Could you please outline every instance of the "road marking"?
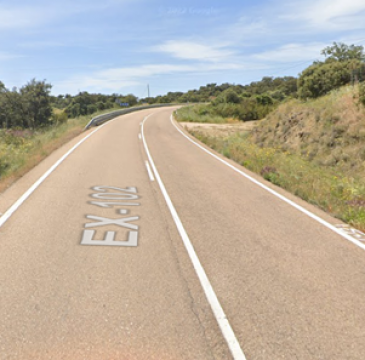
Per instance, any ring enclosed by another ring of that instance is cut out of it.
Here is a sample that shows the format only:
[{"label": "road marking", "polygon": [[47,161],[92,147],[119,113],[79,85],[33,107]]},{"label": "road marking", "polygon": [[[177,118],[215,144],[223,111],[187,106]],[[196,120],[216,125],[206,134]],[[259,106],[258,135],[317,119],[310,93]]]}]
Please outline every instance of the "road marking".
[{"label": "road marking", "polygon": [[141,134],[138,134],[139,140],[141,140],[142,139]]},{"label": "road marking", "polygon": [[364,250],[365,250],[365,244],[354,238],[348,234],[337,228],[331,224],[292,201],[253,178],[213,153],[208,150],[193,140],[189,137],[181,130],[178,127],[174,122],[172,114],[170,119],[173,126],[186,138],[192,143],[201,149],[208,154],[212,156],[235,171],[249,180],[275,196],[279,198],[288,204],[292,206],[309,217],[320,223],[326,227]]},{"label": "road marking", "polygon": [[110,186],[95,186],[91,189],[93,190],[101,192],[106,192],[106,190],[110,190],[110,189],[119,191],[123,193],[125,193],[124,192],[137,194],[137,189],[136,187],[132,187],[122,188]]},{"label": "road marking", "polygon": [[128,234],[128,241],[121,241],[115,240],[115,232],[111,231],[107,231],[105,235],[104,240],[94,240],[93,237],[95,233],[95,230],[84,230],[82,236],[81,245],[104,246],[115,246],[136,247],[138,244],[138,231],[130,231]]},{"label": "road marking", "polygon": [[85,224],[85,228],[89,228],[92,227],[92,228],[109,225],[114,225],[123,227],[134,230],[138,230],[139,227],[136,225],[127,223],[130,221],[135,221],[139,220],[139,216],[126,218],[112,219],[96,216],[88,215],[85,217],[92,220],[96,220],[98,222],[93,223],[89,223]]},{"label": "road marking", "polygon": [[365,242],[365,233],[362,232],[354,228],[347,224],[336,224],[335,226],[341,231],[351,236],[359,241]]},{"label": "road marking", "polygon": [[158,172],[148,148],[144,135],[144,125],[146,121],[150,116],[150,115],[143,120],[141,131],[143,144],[150,163],[154,172],[155,176],[168,207],[191,260],[199,279],[208,301],[211,307],[223,335],[227,343],[232,355],[235,360],[247,360],[234,333],[217,297],[201,263],[186,232],[174,206],[169,196]]},{"label": "road marking", "polygon": [[91,195],[93,198],[105,200],[133,200],[138,199],[138,195],[131,194],[127,194],[109,193],[101,193],[103,194],[96,193],[98,194],[93,194]]},{"label": "road marking", "polygon": [[65,154],[48,170],[12,205],[2,216],[0,219],[0,228],[12,215],[29,197],[48,177],[60,164],[86,140],[103,127],[114,121],[112,120],[100,126],[88,135],[81,140],[75,145]]},{"label": "road marking", "polygon": [[154,176],[152,172],[149,164],[148,161],[145,161],[146,166],[149,177],[151,181],[154,181],[155,180]]},{"label": "road marking", "polygon": [[115,206],[140,206],[140,203],[135,203],[117,202],[97,202],[91,201],[93,202],[88,202],[89,204],[94,205],[105,208],[109,208]]},{"label": "road marking", "polygon": [[[129,223],[140,219],[139,216],[128,217],[113,219],[91,215],[86,215],[86,218],[98,221],[96,222],[84,224],[85,229],[82,234],[81,245],[117,246],[121,246],[136,247],[138,244],[138,234],[139,226],[134,224]],[[94,202],[87,202],[90,204],[105,208],[112,208],[116,206],[139,206],[139,203],[127,203],[113,200],[122,200],[126,199],[131,200],[136,200],[140,198],[136,187],[129,187],[123,188],[111,186],[95,186],[90,189],[101,193],[96,193],[90,194],[91,197],[104,199],[113,201]],[[127,234],[127,241],[123,241],[115,240],[116,235],[116,231],[105,231],[103,240],[94,240],[95,230],[90,230],[87,228],[97,228],[111,225],[115,225],[130,230]],[[117,209],[114,211],[118,214],[125,215],[129,213],[129,209]],[[118,192],[109,193],[107,190],[118,191]]]}]

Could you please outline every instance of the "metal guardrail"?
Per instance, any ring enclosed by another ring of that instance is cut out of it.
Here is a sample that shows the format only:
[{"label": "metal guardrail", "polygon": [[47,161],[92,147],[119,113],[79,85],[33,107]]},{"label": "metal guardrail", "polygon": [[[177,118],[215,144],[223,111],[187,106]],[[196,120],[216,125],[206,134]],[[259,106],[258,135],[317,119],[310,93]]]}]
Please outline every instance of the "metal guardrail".
[{"label": "metal guardrail", "polygon": [[178,105],[179,104],[153,104],[155,105],[150,105],[135,107],[130,108],[126,109],[117,110],[112,112],[96,116],[96,117],[92,118],[90,122],[85,126],[84,131],[89,129],[89,128],[93,126],[97,126],[101,124],[118,116],[130,113],[141,110],[156,108]]}]

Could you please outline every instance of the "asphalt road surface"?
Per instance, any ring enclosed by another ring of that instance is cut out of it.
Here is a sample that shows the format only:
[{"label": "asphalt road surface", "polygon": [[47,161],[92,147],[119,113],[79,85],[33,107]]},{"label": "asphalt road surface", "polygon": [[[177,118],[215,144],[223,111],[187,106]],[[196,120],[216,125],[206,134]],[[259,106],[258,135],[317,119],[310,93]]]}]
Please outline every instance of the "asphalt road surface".
[{"label": "asphalt road surface", "polygon": [[[173,108],[142,111],[122,116],[100,127],[91,129],[55,152],[0,196],[0,289],[0,360],[124,360],[237,359],[257,360],[296,359],[365,360],[365,253],[359,240],[349,241],[330,227],[341,222],[268,183],[238,165],[233,166],[269,188],[262,187],[192,143],[170,119]],[[305,209],[306,213],[279,197],[284,196]]]}]

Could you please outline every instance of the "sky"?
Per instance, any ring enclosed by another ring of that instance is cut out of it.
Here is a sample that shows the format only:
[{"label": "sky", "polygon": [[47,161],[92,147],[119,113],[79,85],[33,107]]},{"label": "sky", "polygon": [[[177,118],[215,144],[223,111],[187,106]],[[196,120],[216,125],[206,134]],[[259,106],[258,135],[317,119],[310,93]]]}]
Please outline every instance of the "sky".
[{"label": "sky", "polygon": [[324,60],[320,50],[336,41],[365,46],[365,0],[209,0],[182,1],[176,2],[164,0],[20,0],[0,1],[0,80],[7,88],[20,87],[32,79],[45,80],[52,85],[52,95],[75,94],[81,91],[108,94],[133,94],[140,98],[148,97],[148,84],[151,96],[163,95],[171,91],[185,91],[212,83],[248,84],[265,76],[296,76],[315,60]]}]

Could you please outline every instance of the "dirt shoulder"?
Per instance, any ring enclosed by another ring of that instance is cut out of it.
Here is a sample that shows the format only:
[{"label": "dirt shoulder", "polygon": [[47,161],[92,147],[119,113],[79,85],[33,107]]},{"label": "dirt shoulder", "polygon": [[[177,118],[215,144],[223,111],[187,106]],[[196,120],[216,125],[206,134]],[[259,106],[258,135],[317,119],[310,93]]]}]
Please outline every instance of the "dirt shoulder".
[{"label": "dirt shoulder", "polygon": [[252,121],[248,122],[242,122],[231,124],[211,124],[207,123],[185,122],[180,122],[181,126],[185,128],[186,130],[191,131],[198,131],[202,132],[207,135],[212,136],[228,136],[238,132],[250,132],[258,125],[260,121]]}]

